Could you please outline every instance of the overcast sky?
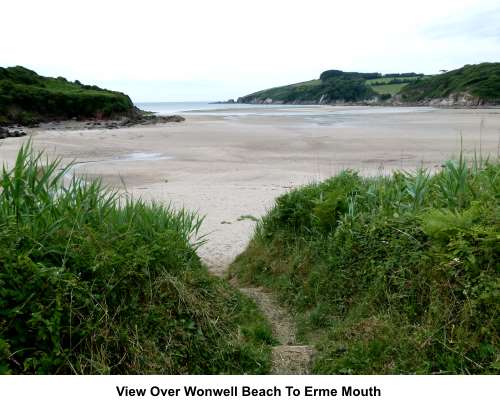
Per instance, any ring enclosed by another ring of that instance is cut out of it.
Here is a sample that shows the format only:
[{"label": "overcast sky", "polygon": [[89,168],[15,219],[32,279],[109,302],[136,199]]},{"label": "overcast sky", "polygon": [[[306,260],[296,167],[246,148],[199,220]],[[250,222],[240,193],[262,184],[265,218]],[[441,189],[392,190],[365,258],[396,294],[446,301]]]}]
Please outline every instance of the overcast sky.
[{"label": "overcast sky", "polygon": [[61,76],[126,92],[135,101],[182,101],[221,100],[240,96],[266,88],[316,78],[325,69],[390,72],[412,71],[430,73],[485,61],[500,61],[500,7],[498,0],[415,0],[411,1],[305,0],[301,1],[251,0],[182,0],[176,1],[130,0],[2,0],[0,8],[0,66],[22,65],[48,76]]}]

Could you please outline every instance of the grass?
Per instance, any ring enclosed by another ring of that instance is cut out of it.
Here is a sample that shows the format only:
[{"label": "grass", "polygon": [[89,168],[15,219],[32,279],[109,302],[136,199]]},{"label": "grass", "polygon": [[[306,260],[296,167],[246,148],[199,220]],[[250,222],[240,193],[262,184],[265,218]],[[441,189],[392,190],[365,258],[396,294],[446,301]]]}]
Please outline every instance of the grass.
[{"label": "grass", "polygon": [[399,93],[406,85],[417,80],[423,78],[420,76],[408,76],[396,78],[392,77],[382,77],[374,79],[370,79],[366,81],[366,84],[370,86],[377,94],[389,94],[392,96]]},{"label": "grass", "polygon": [[236,221],[250,220],[256,222],[258,222],[258,218],[255,217],[255,216],[248,214],[244,215],[242,215],[236,219],[238,220]]},{"label": "grass", "polygon": [[99,181],[83,181],[75,177],[68,179],[70,166],[61,167],[60,160],[49,161],[33,151],[29,143],[22,147],[12,168],[3,168],[0,177],[0,307],[0,373],[53,373],[95,374],[264,373],[269,370],[269,345],[272,341],[271,330],[254,304],[223,281],[210,275],[196,254],[197,247],[202,242],[197,235],[202,220],[195,214],[154,203],[150,204],[124,197],[103,186]]},{"label": "grass", "polygon": [[392,81],[396,80],[397,81],[402,81],[407,82],[414,81],[422,77],[423,76],[406,76],[404,77],[383,77],[372,79],[367,80],[366,83],[373,86],[378,84],[379,83],[388,84]]},{"label": "grass", "polygon": [[397,172],[388,177],[364,178],[352,171],[345,171],[321,183],[308,185],[278,197],[276,204],[258,224],[254,237],[246,251],[236,259],[230,270],[244,282],[266,286],[275,292],[282,302],[296,315],[300,338],[317,349],[313,371],[320,374],[498,374],[500,367],[500,167],[499,161],[467,160],[461,155],[456,159],[446,162],[441,171],[433,175],[424,169],[413,172]]},{"label": "grass", "polygon": [[375,85],[371,85],[371,88],[378,94],[390,94],[391,96],[396,94],[400,92],[407,84],[408,83],[399,83],[401,84],[397,84]]}]

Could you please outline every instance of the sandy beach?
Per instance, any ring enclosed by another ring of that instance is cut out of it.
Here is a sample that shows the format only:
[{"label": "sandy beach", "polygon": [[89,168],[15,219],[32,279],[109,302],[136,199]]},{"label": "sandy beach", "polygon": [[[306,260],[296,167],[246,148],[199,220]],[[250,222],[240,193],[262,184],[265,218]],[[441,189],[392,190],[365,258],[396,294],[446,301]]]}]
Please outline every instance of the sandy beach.
[{"label": "sandy beach", "polygon": [[[462,137],[464,150],[468,153],[481,150],[484,155],[497,156],[500,136],[500,109],[454,109],[305,106],[291,110],[286,107],[272,109],[272,114],[262,114],[262,110],[250,106],[236,110],[222,108],[205,113],[185,114],[186,122],[115,129],[55,129],[39,128],[30,130],[36,148],[45,150],[49,156],[62,156],[64,162],[76,161],[75,173],[102,177],[106,183],[123,189],[135,196],[150,200],[156,200],[197,211],[206,218],[201,233],[206,234],[207,242],[200,250],[200,254],[213,271],[220,272],[244,249],[252,233],[255,221],[241,216],[259,217],[270,207],[277,196],[296,186],[326,178],[345,168],[355,168],[365,175],[374,175],[398,169],[407,170],[422,166],[435,169],[450,156],[459,152]],[[28,138],[10,138],[0,142],[0,161],[11,164],[19,147]]]}]

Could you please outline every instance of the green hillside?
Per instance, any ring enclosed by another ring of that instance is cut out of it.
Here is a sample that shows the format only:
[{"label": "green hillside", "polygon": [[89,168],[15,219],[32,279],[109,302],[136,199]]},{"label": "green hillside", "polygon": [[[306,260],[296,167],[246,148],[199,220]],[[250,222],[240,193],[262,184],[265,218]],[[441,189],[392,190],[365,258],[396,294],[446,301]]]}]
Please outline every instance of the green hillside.
[{"label": "green hillside", "polygon": [[239,102],[249,102],[253,99],[264,100],[267,98],[271,98],[274,100],[290,101],[294,99],[300,94],[305,98],[308,97],[316,97],[318,88],[322,85],[321,80],[309,80],[311,81],[302,82],[285,86],[277,87],[257,92],[243,97],[239,99]]},{"label": "green hillside", "polygon": [[329,70],[322,73],[319,79],[259,91],[237,99],[241,103],[275,103],[308,104],[346,102],[362,102],[393,101],[392,96],[401,95],[400,101],[411,103],[429,103],[433,100],[445,99],[451,97],[450,105],[481,105],[486,104],[495,105],[500,103],[500,63],[482,63],[475,65],[467,65],[458,69],[438,75],[426,76],[412,72],[408,73],[391,73],[387,74],[373,73],[345,72],[338,70]]},{"label": "green hillside", "polygon": [[322,73],[319,79],[278,87],[256,92],[237,99],[241,103],[295,103],[300,104],[313,103],[360,102],[377,99],[382,95],[386,98],[398,92],[403,86],[423,75],[412,73],[403,73],[383,75],[379,73],[344,72],[339,70],[329,70]]},{"label": "green hillside", "polygon": [[323,102],[324,103],[332,103],[336,101],[351,102],[355,102],[373,98],[376,94],[371,87],[366,84],[367,79],[364,74],[355,72],[332,71],[323,72],[319,80],[313,80],[290,85],[273,88],[253,93],[238,99],[239,103],[257,103],[270,102],[270,100],[275,103],[295,103],[302,104]]},{"label": "green hillside", "polygon": [[467,94],[478,99],[478,104],[496,104],[500,103],[500,63],[483,63],[475,65],[466,65],[461,68],[438,75],[426,77],[415,81],[404,87],[401,92],[402,101],[415,102],[419,102],[434,99],[445,98],[455,94]]},{"label": "green hillside", "polygon": [[134,107],[129,97],[123,93],[101,89],[96,86],[83,85],[79,81],[71,82],[62,77],[54,78],[40,76],[35,72],[20,66],[5,68],[0,68],[0,125],[16,123],[25,124],[31,124],[43,121],[53,120],[95,118],[108,118],[117,115],[123,115],[132,114]]}]

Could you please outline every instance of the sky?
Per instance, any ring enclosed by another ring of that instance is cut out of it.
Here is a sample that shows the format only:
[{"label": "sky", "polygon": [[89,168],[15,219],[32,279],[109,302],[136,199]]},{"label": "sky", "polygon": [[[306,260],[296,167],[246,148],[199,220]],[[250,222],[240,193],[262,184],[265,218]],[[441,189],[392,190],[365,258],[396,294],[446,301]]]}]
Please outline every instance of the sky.
[{"label": "sky", "polygon": [[119,0],[0,0],[0,67],[22,65],[46,76],[58,76],[125,92],[136,102],[169,101],[213,101],[239,97],[258,90],[317,78],[322,71],[329,69],[385,73],[398,72],[438,73],[442,69],[450,70],[468,64],[484,62],[500,62],[500,5],[498,0],[382,0],[374,1],[346,0],[287,0],[177,0]]}]

